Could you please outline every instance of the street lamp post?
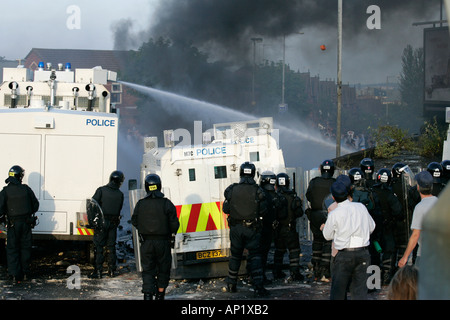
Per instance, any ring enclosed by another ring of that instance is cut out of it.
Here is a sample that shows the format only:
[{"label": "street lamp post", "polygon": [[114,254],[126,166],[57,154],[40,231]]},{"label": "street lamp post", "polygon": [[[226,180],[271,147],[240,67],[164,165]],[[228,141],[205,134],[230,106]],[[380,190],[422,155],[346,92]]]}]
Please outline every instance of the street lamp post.
[{"label": "street lamp post", "polygon": [[284,107],[285,101],[284,102],[285,85],[285,34],[283,34],[283,53],[282,70],[282,98],[281,103]]}]

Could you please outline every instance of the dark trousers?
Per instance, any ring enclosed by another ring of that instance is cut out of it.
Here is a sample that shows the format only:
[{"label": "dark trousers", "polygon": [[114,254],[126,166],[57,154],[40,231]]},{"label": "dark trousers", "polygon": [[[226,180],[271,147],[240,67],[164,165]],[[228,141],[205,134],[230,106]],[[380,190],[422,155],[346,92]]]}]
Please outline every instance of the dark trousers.
[{"label": "dark trousers", "polygon": [[383,281],[388,285],[393,276],[396,270],[396,259],[395,252],[396,248],[395,239],[394,235],[393,228],[388,226],[383,229],[381,246],[383,251],[382,254],[382,261]]},{"label": "dark trousers", "polygon": [[332,271],[332,278],[330,300],[345,300],[348,286],[349,287],[352,300],[363,300],[367,299],[367,278],[368,280],[367,269],[370,264],[370,255],[368,250],[361,250],[357,251],[339,251],[333,260]]},{"label": "dark trousers", "polygon": [[170,240],[164,239],[146,239],[141,244],[141,253],[142,275],[143,283],[142,292],[145,293],[155,294],[157,292],[157,288],[167,288],[170,278],[170,272],[172,260]]},{"label": "dark trousers", "polygon": [[329,279],[330,275],[331,253],[332,242],[325,239],[321,230],[320,229],[321,225],[326,222],[327,212],[323,210],[312,210],[309,216],[310,224],[310,228],[313,235],[312,250],[312,257],[311,262],[313,266],[314,272],[314,276],[319,279],[323,276]]},{"label": "dark trousers", "polygon": [[248,255],[247,259],[248,267],[250,271],[254,287],[261,287],[263,283],[263,272],[262,268],[260,244],[261,232],[254,227],[247,227],[240,224],[235,225],[230,227],[231,256],[229,262],[229,274],[227,280],[228,283],[233,284],[237,284],[237,278],[243,256],[244,249],[248,249]]},{"label": "dark trousers", "polygon": [[6,247],[8,272],[11,275],[17,277],[22,277],[30,272],[32,244],[32,230],[30,224],[24,221],[14,221],[13,225],[8,228],[7,235],[7,243]]},{"label": "dark trousers", "polygon": [[392,263],[394,264],[394,273],[397,269],[397,262],[402,256],[406,249],[409,238],[408,233],[409,226],[407,226],[406,221],[406,220],[402,221],[399,221],[395,223],[394,230],[393,230],[395,246],[394,252],[393,259]]},{"label": "dark trousers", "polygon": [[263,271],[264,276],[267,264],[267,262],[268,254],[270,250],[273,239],[273,229],[271,224],[269,225],[263,225],[262,231],[261,234],[261,241],[260,245],[261,251],[261,260]]},{"label": "dark trousers", "polygon": [[313,233],[312,252],[312,257],[311,261],[314,270],[314,274],[316,278],[320,278],[323,276],[329,278],[330,276],[331,252],[332,242],[325,239],[322,233]]},{"label": "dark trousers", "polygon": [[108,262],[107,260],[109,270],[115,270],[117,262],[116,249],[116,242],[117,234],[118,220],[105,219],[103,228],[100,230],[95,230],[94,233],[93,240],[95,256],[95,264],[94,266],[97,271],[102,271],[105,258],[105,254],[104,249],[106,248],[107,252]]},{"label": "dark trousers", "polygon": [[276,234],[274,241],[275,246],[274,261],[274,273],[281,272],[283,259],[287,249],[289,253],[289,262],[291,275],[299,273],[300,251],[300,245],[298,233],[294,230],[292,230],[288,227],[282,227]]}]

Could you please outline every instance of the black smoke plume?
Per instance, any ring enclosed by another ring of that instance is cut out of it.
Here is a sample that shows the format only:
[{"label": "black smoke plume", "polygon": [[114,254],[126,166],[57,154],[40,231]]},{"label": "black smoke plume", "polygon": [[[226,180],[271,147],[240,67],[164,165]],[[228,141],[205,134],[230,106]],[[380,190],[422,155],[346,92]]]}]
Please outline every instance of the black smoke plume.
[{"label": "black smoke plume", "polygon": [[[156,22],[151,29],[151,35],[167,37],[177,42],[189,42],[197,46],[213,49],[225,56],[231,55],[237,59],[247,58],[251,49],[250,40],[252,36],[258,35],[267,39],[287,36],[308,28],[330,31],[336,39],[338,0],[191,0],[187,1],[171,0],[162,1],[155,15]],[[343,0],[343,24],[346,38],[355,37],[367,31],[366,22],[369,16],[366,11],[370,5],[376,5],[380,7],[383,21],[390,21],[390,26],[394,24],[411,26],[412,19],[425,18],[430,11],[436,13],[436,9],[439,5],[439,0]],[[389,28],[388,32],[395,34],[395,30]]]}]

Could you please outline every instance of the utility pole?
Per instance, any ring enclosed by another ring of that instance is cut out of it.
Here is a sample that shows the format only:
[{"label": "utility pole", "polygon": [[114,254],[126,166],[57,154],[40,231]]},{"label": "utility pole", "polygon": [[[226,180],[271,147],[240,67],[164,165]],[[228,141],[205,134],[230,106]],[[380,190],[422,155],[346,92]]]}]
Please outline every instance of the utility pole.
[{"label": "utility pole", "polygon": [[342,0],[338,0],[338,37],[337,70],[337,119],[336,142],[336,157],[340,157],[341,149],[341,119],[342,97],[342,74],[341,70],[342,66]]},{"label": "utility pole", "polygon": [[285,34],[283,34],[283,51],[282,68],[282,98],[281,103],[284,107],[285,103],[284,95],[285,93]]}]

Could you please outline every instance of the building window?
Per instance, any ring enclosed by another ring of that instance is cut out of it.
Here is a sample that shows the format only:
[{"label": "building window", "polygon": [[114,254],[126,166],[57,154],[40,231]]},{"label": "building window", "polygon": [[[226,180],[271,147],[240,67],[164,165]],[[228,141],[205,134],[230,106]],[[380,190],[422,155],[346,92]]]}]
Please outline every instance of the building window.
[{"label": "building window", "polygon": [[113,83],[111,86],[111,92],[116,93],[121,93],[122,91],[122,85],[119,83]]},{"label": "building window", "polygon": [[255,162],[260,161],[259,152],[259,151],[255,152],[250,152],[250,160],[251,162]]},{"label": "building window", "polygon": [[111,93],[111,103],[114,104],[121,104],[122,102],[122,94],[120,93]]},{"label": "building window", "polygon": [[189,181],[195,181],[196,179],[195,170],[196,169],[192,168],[190,169],[189,170]]},{"label": "building window", "polygon": [[215,166],[214,169],[215,179],[218,179],[227,178],[226,166]]}]

